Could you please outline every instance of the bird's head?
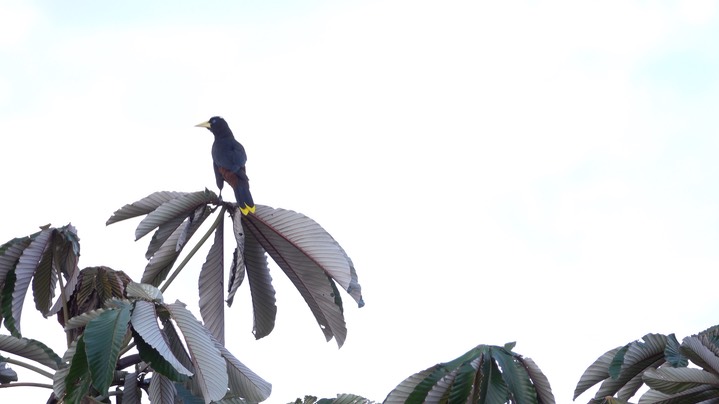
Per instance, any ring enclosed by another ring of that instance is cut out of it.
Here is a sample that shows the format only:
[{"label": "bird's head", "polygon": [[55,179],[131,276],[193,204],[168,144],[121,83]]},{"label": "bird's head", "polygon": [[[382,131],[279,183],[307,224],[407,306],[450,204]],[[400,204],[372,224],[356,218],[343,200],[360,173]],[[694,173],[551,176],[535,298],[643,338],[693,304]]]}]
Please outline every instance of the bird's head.
[{"label": "bird's head", "polygon": [[206,128],[212,132],[215,136],[232,135],[232,133],[226,121],[222,117],[216,116],[209,119],[208,121],[195,125],[197,127],[202,127]]}]

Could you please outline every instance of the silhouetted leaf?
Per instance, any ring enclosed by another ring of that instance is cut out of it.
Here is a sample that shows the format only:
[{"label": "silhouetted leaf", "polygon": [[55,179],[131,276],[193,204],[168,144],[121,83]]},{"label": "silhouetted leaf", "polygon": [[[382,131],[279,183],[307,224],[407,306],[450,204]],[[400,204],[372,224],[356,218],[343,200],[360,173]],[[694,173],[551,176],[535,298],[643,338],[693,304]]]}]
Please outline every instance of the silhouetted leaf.
[{"label": "silhouetted leaf", "polygon": [[[270,334],[274,327],[277,309],[275,294],[275,290],[272,284],[272,278],[270,274],[267,258],[264,250],[255,237],[250,233],[246,233],[244,255],[247,272],[248,283],[250,287],[253,309],[253,333],[256,339],[262,338]],[[228,299],[228,304],[231,303]]]},{"label": "silhouetted leaf", "polygon": [[[209,251],[206,260],[201,269],[198,281],[199,299],[199,307],[201,316],[205,326],[217,340],[224,344],[224,297],[223,274],[224,267],[223,250],[223,242],[224,223],[221,219],[215,231],[214,241]],[[220,216],[224,213],[220,211]]]},{"label": "silhouetted leaf", "polygon": [[141,221],[136,230],[135,234],[136,240],[141,238],[162,224],[169,222],[179,217],[186,217],[192,212],[212,201],[216,201],[217,197],[213,192],[207,190],[203,191],[185,194],[169,200],[162,204],[152,211]]},{"label": "silhouetted leaf", "polygon": [[159,191],[161,192],[156,192],[134,203],[126,205],[114,212],[112,216],[107,220],[106,225],[110,225],[110,224],[131,218],[141,216],[149,213],[153,211],[163,204],[171,200],[189,194],[185,192],[181,192]]}]

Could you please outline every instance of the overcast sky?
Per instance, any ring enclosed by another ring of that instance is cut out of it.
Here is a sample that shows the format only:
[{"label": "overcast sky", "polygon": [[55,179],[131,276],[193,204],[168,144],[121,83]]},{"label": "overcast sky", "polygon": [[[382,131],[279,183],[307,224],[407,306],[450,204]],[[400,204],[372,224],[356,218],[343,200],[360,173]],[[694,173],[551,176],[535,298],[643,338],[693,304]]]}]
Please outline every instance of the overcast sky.
[{"label": "overcast sky", "polygon": [[[719,262],[719,112],[719,24],[715,2],[441,1],[219,1],[213,2],[127,1],[116,7],[96,1],[37,2],[0,0],[0,124],[3,138],[0,242],[32,233],[41,225],[74,223],[82,240],[80,266],[108,265],[140,280],[148,238],[134,242],[135,221],[105,227],[104,222],[117,208],[159,190],[190,191],[215,188],[210,155],[211,133],[192,126],[214,115],[224,116],[249,155],[247,167],[255,202],[299,211],[315,219],[340,242],[355,262],[367,305],[360,309],[344,294],[348,337],[343,349],[325,340],[304,301],[280,270],[272,268],[278,302],[277,327],[269,337],[254,341],[248,285],[242,286],[232,308],[226,310],[228,348],[243,362],[274,385],[269,403],[284,403],[307,394],[329,397],[348,391],[379,401],[404,378],[436,363],[451,360],[478,344],[518,343],[514,351],[533,358],[548,377],[559,404],[569,402],[580,375],[601,353],[652,332],[676,333],[679,339],[717,324],[716,273]],[[43,320],[27,303],[23,335],[47,342],[62,355],[65,339],[54,319]],[[197,306],[197,274],[205,256],[196,258],[164,297]],[[1,401],[45,402],[47,389],[0,389]],[[17,368],[23,381],[48,381]]]}]

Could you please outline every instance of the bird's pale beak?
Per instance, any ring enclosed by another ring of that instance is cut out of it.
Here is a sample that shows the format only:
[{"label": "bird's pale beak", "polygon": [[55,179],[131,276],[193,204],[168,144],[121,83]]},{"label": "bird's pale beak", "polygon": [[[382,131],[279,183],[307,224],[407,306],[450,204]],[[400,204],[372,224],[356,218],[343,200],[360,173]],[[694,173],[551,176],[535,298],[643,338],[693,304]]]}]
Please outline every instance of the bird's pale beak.
[{"label": "bird's pale beak", "polygon": [[210,129],[211,127],[211,125],[209,121],[208,121],[195,125],[195,127],[202,127]]}]

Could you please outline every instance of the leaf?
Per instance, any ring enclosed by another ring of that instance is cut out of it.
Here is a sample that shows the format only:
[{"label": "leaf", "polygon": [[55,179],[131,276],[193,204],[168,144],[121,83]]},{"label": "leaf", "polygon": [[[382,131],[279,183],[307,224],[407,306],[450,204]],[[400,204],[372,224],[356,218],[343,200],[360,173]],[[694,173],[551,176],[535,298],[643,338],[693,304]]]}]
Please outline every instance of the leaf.
[{"label": "leaf", "polygon": [[431,367],[410,376],[394,388],[388,395],[383,402],[385,404],[402,404],[410,402],[409,399],[410,395],[414,392],[418,385],[432,374],[440,365],[435,365]]},{"label": "leaf", "polygon": [[605,353],[595,360],[585,371],[578,382],[574,392],[573,400],[576,400],[577,397],[590,388],[600,382],[610,377],[608,370],[611,363],[617,353],[623,347],[617,347]]},{"label": "leaf", "polygon": [[681,346],[676,337],[674,333],[667,335],[667,342],[664,354],[666,361],[673,367],[684,367],[688,366],[688,359],[681,351]]},{"label": "leaf", "polygon": [[706,337],[695,336],[692,336],[684,338],[682,346],[684,347],[683,351],[692,361],[706,370],[719,375],[719,358],[707,345],[711,344]]},{"label": "leaf", "polygon": [[153,211],[163,204],[171,200],[187,194],[186,192],[179,192],[159,191],[161,192],[156,192],[134,203],[126,205],[114,212],[112,216],[107,220],[106,225],[110,225],[110,224],[131,218],[147,214]]},{"label": "leaf", "polygon": [[643,337],[643,341],[635,341],[631,343],[624,357],[624,362],[618,378],[605,380],[600,387],[595,395],[595,399],[599,400],[604,397],[614,395],[639,374],[650,368],[655,368],[664,363],[664,352],[666,344],[666,336],[659,334],[648,334]]},{"label": "leaf", "polygon": [[624,362],[624,358],[631,344],[630,343],[621,348],[615,355],[610,364],[608,369],[609,375],[613,380],[618,378]]},{"label": "leaf", "polygon": [[188,376],[180,374],[174,366],[169,362],[156,350],[146,343],[143,339],[137,332],[133,332],[133,339],[140,357],[142,361],[150,365],[152,370],[159,374],[161,374],[171,380],[179,382],[187,380]]},{"label": "leaf", "polygon": [[231,211],[231,217],[233,224],[233,234],[237,243],[237,246],[234,251],[232,264],[230,270],[230,275],[228,283],[228,299],[227,297],[228,308],[232,304],[236,291],[242,283],[244,279],[246,271],[245,264],[245,236],[242,224],[241,215],[238,208]]},{"label": "leaf", "polygon": [[523,366],[515,359],[515,355],[501,348],[491,348],[491,357],[496,360],[501,369],[503,378],[512,396],[517,403],[537,403],[538,399],[528,374]]},{"label": "leaf", "polygon": [[[243,216],[244,221],[251,223],[256,230],[262,228],[265,235],[270,231],[282,237],[274,247],[284,254],[294,254],[296,259],[302,259],[302,265],[317,267],[325,272],[348,292],[362,290],[356,280],[356,272],[353,279],[354,268],[346,253],[336,241],[315,221],[299,213],[282,209],[276,209],[262,205],[258,205],[255,214]],[[350,293],[359,305],[362,301],[361,295]],[[264,246],[263,240],[259,237],[260,243]],[[270,249],[264,248],[271,256]]]},{"label": "leaf", "polygon": [[[169,222],[179,217],[185,217],[194,211],[210,202],[217,200],[217,196],[208,190],[181,195],[165,202],[152,211],[141,221],[136,230],[135,235],[136,240],[138,240],[162,224]],[[178,234],[178,240],[180,235]]]},{"label": "leaf", "polygon": [[92,384],[101,394],[106,394],[112,381],[120,350],[127,332],[130,319],[130,305],[126,304],[122,308],[105,311],[88,323],[83,336],[85,344],[89,368],[92,378]]},{"label": "leaf", "polygon": [[719,397],[719,390],[718,390],[712,386],[703,385],[678,393],[669,395],[656,390],[651,390],[651,389],[641,396],[638,404],[667,404],[674,403],[683,404],[706,403],[714,403]]},{"label": "leaf", "polygon": [[31,236],[13,239],[0,246],[0,288],[4,285],[7,274],[14,271],[20,257],[25,248],[27,248],[35,237],[40,233],[38,232]]},{"label": "leaf", "polygon": [[326,232],[317,232],[318,225],[306,217],[293,212],[257,205],[255,214],[243,216],[245,231],[252,235],[285,273],[301,294],[310,308],[327,340],[335,338],[339,347],[343,345],[347,331],[341,307],[337,303],[332,280],[327,274],[332,274],[349,285],[351,278],[349,265]]},{"label": "leaf", "polygon": [[142,391],[138,384],[138,375],[135,371],[131,373],[128,373],[125,377],[122,393],[122,404],[142,404]]},{"label": "leaf", "polygon": [[41,232],[22,253],[15,269],[15,282],[12,294],[11,318],[5,318],[6,326],[12,333],[18,336],[21,334],[20,323],[24,301],[31,280],[39,264],[40,259],[48,244],[52,231],[48,229]]},{"label": "leaf", "polygon": [[[274,327],[277,310],[275,294],[275,290],[272,284],[272,278],[270,274],[267,258],[264,250],[255,237],[250,233],[246,233],[244,257],[247,271],[248,283],[250,287],[253,309],[253,333],[256,339],[262,338],[270,334]],[[232,302],[228,300],[228,305]]]},{"label": "leaf", "polygon": [[541,370],[531,358],[525,357],[518,357],[517,359],[523,364],[533,384],[541,403],[546,404],[555,404],[555,399],[553,395],[549,381]]},{"label": "leaf", "polygon": [[163,296],[161,291],[156,287],[148,284],[142,283],[130,282],[126,288],[126,293],[128,298],[134,298],[152,302],[157,302],[159,303],[163,302]]},{"label": "leaf", "polygon": [[[159,226],[155,232],[148,246],[148,248],[145,254],[145,258],[149,260],[158,250],[172,234],[186,219],[184,216],[179,216]],[[179,242],[180,237],[178,237]]]},{"label": "leaf", "polygon": [[[141,282],[157,286],[165,279],[181,251],[177,249],[177,242],[180,236],[185,230],[183,226],[187,225],[191,222],[188,219],[182,226],[178,227],[153,256],[150,260],[144,271]],[[209,215],[210,211],[204,206],[200,206],[193,214],[194,218],[189,230],[190,234],[194,233]]]},{"label": "leaf", "polygon": [[101,309],[92,310],[71,318],[65,323],[64,330],[66,331],[82,327],[86,327],[89,322],[94,319],[98,317],[107,310],[103,308],[99,308]]},{"label": "leaf", "polygon": [[231,392],[251,402],[258,402],[266,400],[271,395],[272,385],[251,370],[234,357],[224,346],[217,341],[214,341],[216,347],[220,352],[226,362],[229,382],[229,387]]},{"label": "leaf", "polygon": [[61,358],[51,349],[41,342],[33,339],[23,338],[7,335],[0,335],[0,350],[29,359],[55,370],[59,368],[62,362]]},{"label": "leaf", "polygon": [[222,399],[228,389],[228,376],[225,361],[212,341],[209,333],[184,306],[180,301],[166,306],[184,336],[195,370],[194,380],[199,384],[206,403]]},{"label": "leaf", "polygon": [[150,382],[148,393],[151,403],[168,404],[176,404],[175,398],[177,394],[174,383],[172,381],[160,374],[154,373]]},{"label": "leaf", "polygon": [[[225,332],[224,321],[224,296],[223,273],[224,266],[223,255],[223,237],[224,227],[223,222],[221,219],[215,231],[214,241],[208,253],[206,260],[201,269],[198,281],[199,297],[199,307],[201,316],[205,326],[217,340],[224,344],[224,336]],[[220,216],[224,213],[220,211]]]},{"label": "leaf", "polygon": [[671,368],[666,367],[657,369],[649,369],[643,374],[644,382],[651,388],[666,394],[676,394],[701,385],[711,385],[719,388],[719,376],[700,369],[692,368]]},{"label": "leaf", "polygon": [[80,336],[77,342],[70,366],[64,381],[65,393],[64,402],[73,403],[80,402],[82,398],[86,396],[91,385],[91,376],[88,367],[88,363],[83,336]]},{"label": "leaf", "polygon": [[[192,372],[183,366],[173,353],[170,347],[165,339],[157,321],[157,316],[154,304],[149,302],[140,300],[135,302],[135,306],[131,318],[131,323],[134,330],[142,337],[143,341],[151,347],[158,353],[179,373],[186,376],[192,376]],[[147,361],[152,365],[151,361]]]}]

